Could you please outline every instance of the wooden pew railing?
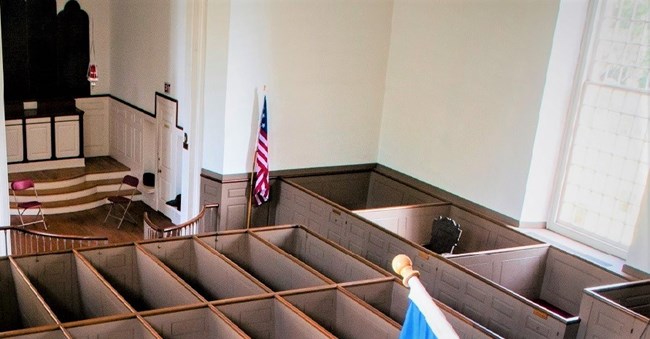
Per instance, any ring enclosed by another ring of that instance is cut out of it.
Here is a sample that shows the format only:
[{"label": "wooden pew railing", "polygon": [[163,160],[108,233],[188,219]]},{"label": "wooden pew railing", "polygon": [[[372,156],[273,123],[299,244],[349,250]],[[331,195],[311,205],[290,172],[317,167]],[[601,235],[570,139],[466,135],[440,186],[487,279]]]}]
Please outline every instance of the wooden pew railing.
[{"label": "wooden pew railing", "polygon": [[104,237],[84,236],[57,234],[27,229],[20,227],[10,226],[0,227],[0,256],[17,255],[30,254],[63,250],[75,248],[99,246],[108,244],[108,238]]},{"label": "wooden pew railing", "polygon": [[216,211],[219,206],[218,204],[205,204],[202,208],[198,215],[187,221],[178,225],[164,227],[156,225],[150,220],[146,211],[144,214],[144,239],[153,239],[164,238],[197,234],[206,232],[206,228],[205,228],[207,216],[214,216],[214,218],[210,218],[210,220],[216,220]]}]

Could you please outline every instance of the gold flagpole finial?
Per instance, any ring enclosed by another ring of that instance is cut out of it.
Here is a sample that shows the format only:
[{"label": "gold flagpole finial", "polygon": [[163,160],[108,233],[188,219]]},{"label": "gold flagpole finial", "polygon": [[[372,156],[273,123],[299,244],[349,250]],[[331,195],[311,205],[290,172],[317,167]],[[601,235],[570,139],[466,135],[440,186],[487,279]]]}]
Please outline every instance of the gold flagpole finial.
[{"label": "gold flagpole finial", "polygon": [[400,255],[395,256],[392,262],[392,267],[395,272],[399,275],[403,277],[403,284],[407,287],[409,287],[408,282],[409,278],[416,276],[420,276],[419,271],[413,270],[412,263],[411,259],[407,256],[403,254],[398,254]]}]

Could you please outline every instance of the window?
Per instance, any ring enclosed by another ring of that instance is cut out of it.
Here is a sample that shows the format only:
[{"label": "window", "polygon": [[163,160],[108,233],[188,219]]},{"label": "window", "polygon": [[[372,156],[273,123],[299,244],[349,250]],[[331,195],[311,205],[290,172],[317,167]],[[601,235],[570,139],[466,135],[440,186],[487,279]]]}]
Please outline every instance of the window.
[{"label": "window", "polygon": [[582,59],[574,95],[572,125],[568,133],[567,156],[563,166],[558,199],[549,228],[604,251],[624,258],[632,239],[649,170],[650,42],[650,3],[646,0],[603,0],[594,3],[592,16],[584,38]]}]

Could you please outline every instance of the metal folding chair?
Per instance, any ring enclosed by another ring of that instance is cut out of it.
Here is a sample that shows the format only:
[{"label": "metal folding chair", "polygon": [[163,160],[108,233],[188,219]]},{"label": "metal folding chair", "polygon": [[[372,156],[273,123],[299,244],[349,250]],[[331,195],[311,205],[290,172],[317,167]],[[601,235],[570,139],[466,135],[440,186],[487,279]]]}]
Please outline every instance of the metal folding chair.
[{"label": "metal folding chair", "polygon": [[[11,189],[16,205],[16,207],[21,224],[21,226],[24,226],[32,224],[42,223],[47,231],[47,227],[42,209],[42,203],[38,201],[38,194],[33,181],[31,179],[15,180],[11,184]],[[19,202],[16,192],[29,190],[33,190],[35,200]],[[36,215],[36,220],[28,222],[24,221],[23,217],[27,211],[37,209]]]},{"label": "metal folding chair", "polygon": [[[107,198],[111,206],[105,218],[104,223],[111,217],[120,220],[117,228],[119,229],[122,223],[125,219],[137,225],[137,221],[127,212],[133,200],[134,195],[137,191],[137,187],[139,183],[139,179],[130,175],[126,175],[123,179],[118,189],[118,194]],[[112,209],[117,206],[116,210],[118,214],[111,214],[113,210]],[[125,191],[121,190],[126,185]],[[117,210],[121,208],[121,212]]]}]

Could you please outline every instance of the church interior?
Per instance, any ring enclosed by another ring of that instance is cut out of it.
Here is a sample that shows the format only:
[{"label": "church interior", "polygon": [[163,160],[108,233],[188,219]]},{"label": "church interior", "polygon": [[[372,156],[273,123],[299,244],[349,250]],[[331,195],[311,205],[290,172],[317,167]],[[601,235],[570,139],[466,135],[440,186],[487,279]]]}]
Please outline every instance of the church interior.
[{"label": "church interior", "polygon": [[[397,254],[407,255],[429,295],[461,338],[650,338],[650,237],[648,187],[650,155],[650,6],[644,0],[532,0],[528,1],[316,0],[1,0],[2,62],[0,154],[0,223],[0,290],[0,338],[218,338],[398,337],[405,320],[409,291],[391,264]],[[68,215],[92,226],[65,225],[65,234],[57,234],[56,216]],[[266,170],[269,196],[255,203],[256,181]],[[259,168],[260,140],[264,140],[264,171]]]}]

